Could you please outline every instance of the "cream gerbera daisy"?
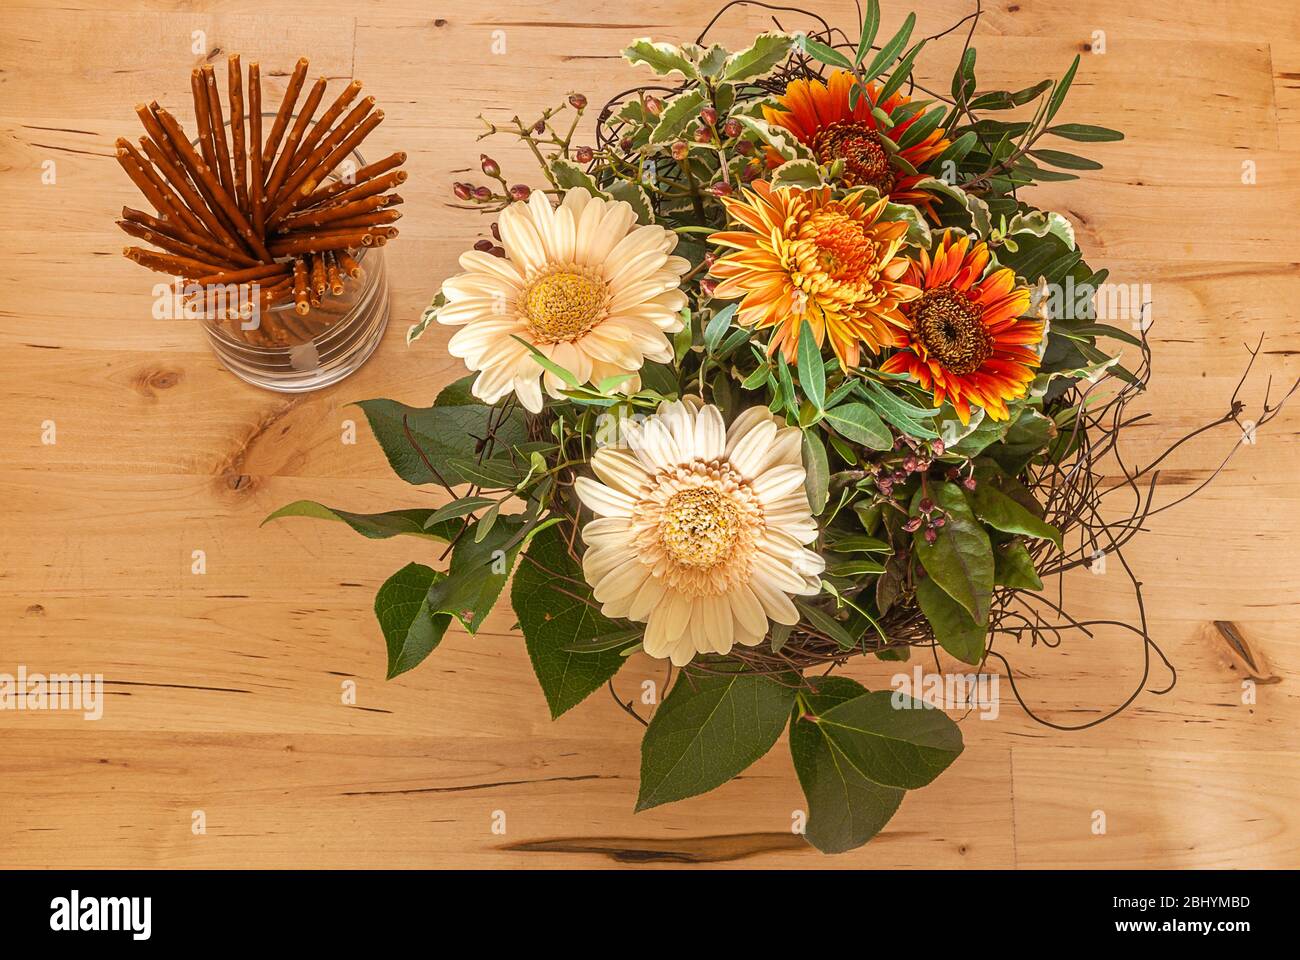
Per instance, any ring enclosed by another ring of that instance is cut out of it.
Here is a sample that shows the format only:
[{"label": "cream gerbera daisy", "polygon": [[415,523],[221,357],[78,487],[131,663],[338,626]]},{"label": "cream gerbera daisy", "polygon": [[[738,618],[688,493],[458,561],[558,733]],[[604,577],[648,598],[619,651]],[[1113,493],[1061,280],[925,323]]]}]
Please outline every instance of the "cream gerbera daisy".
[{"label": "cream gerbera daisy", "polygon": [[463,327],[452,336],[447,350],[479,374],[472,388],[474,395],[491,404],[513,391],[528,410],[539,413],[543,404],[541,380],[552,397],[566,386],[560,378],[544,368],[520,340],[527,342],[583,383],[595,384],[626,373],[621,390],[640,389],[638,372],[646,360],[669,362],[674,353],[667,335],[680,331],[686,298],[678,286],[691,264],[685,259],[671,254],[678,240],[675,233],[657,225],[638,226],[633,208],[626,202],[601,199],[582,189],[569,190],[557,209],[542,191],[535,191],[528,202],[511,204],[497,220],[505,258],[478,251],[464,252],[459,261],[465,272],[446,280],[441,288],[447,302],[436,315],[440,323]]},{"label": "cream gerbera daisy", "polygon": [[779,426],[765,406],[747,409],[727,429],[717,408],[690,397],[684,402],[663,403],[655,415],[625,428],[625,445],[607,446],[594,453],[590,465],[603,483],[579,477],[576,492],[597,517],[583,527],[585,576],[606,616],[645,622],[644,651],[683,667],[698,653],[727,653],[735,642],[755,646],[765,637],[770,621],[793,626],[800,616],[789,595],[817,595],[825,561],[802,545],[815,541],[819,531],[807,501],[799,428]]}]

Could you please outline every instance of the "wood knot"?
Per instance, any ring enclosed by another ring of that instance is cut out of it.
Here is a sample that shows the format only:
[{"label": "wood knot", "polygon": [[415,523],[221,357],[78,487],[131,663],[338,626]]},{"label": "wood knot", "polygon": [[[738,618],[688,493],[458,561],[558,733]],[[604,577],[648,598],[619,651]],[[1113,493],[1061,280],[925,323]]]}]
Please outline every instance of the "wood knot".
[{"label": "wood knot", "polygon": [[152,369],[142,371],[134,377],[133,385],[134,389],[143,396],[153,398],[158,391],[171,389],[181,382],[183,375],[180,370],[166,369]]},{"label": "wood knot", "polygon": [[45,609],[40,603],[33,603],[27,607],[25,611],[27,615],[36,616],[44,615]]},{"label": "wood knot", "polygon": [[229,473],[224,476],[225,485],[229,490],[242,493],[250,491],[255,486],[255,481],[250,475],[244,474]]}]

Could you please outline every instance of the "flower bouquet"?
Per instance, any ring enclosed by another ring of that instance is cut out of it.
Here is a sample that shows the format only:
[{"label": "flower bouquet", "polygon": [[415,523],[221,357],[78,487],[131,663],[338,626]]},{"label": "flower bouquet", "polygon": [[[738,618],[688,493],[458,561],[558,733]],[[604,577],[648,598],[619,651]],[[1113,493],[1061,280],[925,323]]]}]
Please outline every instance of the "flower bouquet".
[{"label": "flower bouquet", "polygon": [[[1119,132],[1057,118],[1078,66],[1019,90],[978,90],[970,35],[948,91],[922,90],[912,73],[930,38],[913,38],[914,14],[891,36],[879,36],[880,6],[871,0],[857,36],[830,29],[764,32],[744,48],[635,40],[622,55],[658,77],[601,108],[590,145],[574,142],[589,105],[577,92],[530,122],[488,123],[484,135],[524,142],[540,166],[534,188],[507,179],[493,158],[481,157],[485,184],[455,183],[461,203],[497,217],[407,336],[411,342],[437,323],[454,329],[446,348],[472,371],[421,409],[383,398],[360,403],[394,471],[406,481],[445,492],[440,506],[361,515],[302,501],[275,513],[340,519],[370,538],[409,534],[445,542],[446,570],[412,562],[381,586],[374,606],[387,643],[390,678],[416,666],[438,646],[452,621],[477,632],[505,587],[553,718],[612,682],[633,653],[659,659],[673,676],[644,733],[638,810],[703,793],[738,775],[787,735],[808,806],[807,840],[827,853],[859,847],[885,826],[907,791],[931,783],[963,750],[958,725],[920,700],[830,673],[856,656],[905,661],[914,647],[940,648],[972,670],[992,655],[991,637],[1037,640],[1053,627],[1036,599],[1044,579],[1084,565],[1099,548],[1116,553],[1141,521],[1105,526],[1096,511],[1094,457],[1114,441],[1112,418],[1146,378],[1146,338],[1097,321],[1091,296],[1106,277],[1085,264],[1068,220],[1027,201],[1024,188],[1101,165],[1048,144],[1121,140]],[[1142,364],[1129,371],[1103,342],[1136,346]]]}]

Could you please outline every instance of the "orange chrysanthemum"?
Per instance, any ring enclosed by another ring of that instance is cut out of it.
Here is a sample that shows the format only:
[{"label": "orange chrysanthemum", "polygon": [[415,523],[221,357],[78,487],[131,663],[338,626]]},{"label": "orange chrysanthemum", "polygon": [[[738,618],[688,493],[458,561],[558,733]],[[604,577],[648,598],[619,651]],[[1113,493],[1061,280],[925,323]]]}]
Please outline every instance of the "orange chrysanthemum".
[{"label": "orange chrysanthemum", "polygon": [[712,275],[721,280],[714,295],[724,299],[742,298],[735,319],[740,325],[774,329],[768,353],[781,349],[787,358],[794,357],[802,322],[807,320],[819,347],[828,339],[836,356],[846,368],[858,366],[862,343],[873,353],[886,346],[903,346],[908,322],[899,307],[921,292],[901,280],[910,262],[898,255],[908,224],[880,219],[886,200],[868,206],[862,189],[835,201],[828,186],[812,190],[777,188],[759,180],[738,196],[723,199],[730,217],[744,229],[712,234],[711,242],[734,249],[713,264]]},{"label": "orange chrysanthemum", "polygon": [[1021,318],[1030,305],[1030,290],[1017,286],[1014,271],[1005,267],[985,273],[991,258],[986,244],[964,236],[954,242],[951,234],[945,234],[931,254],[922,250],[919,263],[912,262],[905,281],[921,288],[921,296],[904,306],[910,325],[908,348],[891,356],[880,368],[885,372],[909,374],[934,393],[934,406],[950,401],[963,423],[969,422],[971,404],[978,405],[994,420],[1009,419],[1007,401],[1024,396],[1041,360],[1035,348],[1045,335],[1043,321]]},{"label": "orange chrysanthemum", "polygon": [[[911,98],[896,92],[883,102],[877,102],[881,86],[869,83],[867,95],[859,98],[855,106],[850,106],[850,93],[856,81],[848,71],[834,71],[826,85],[816,79],[792,81],[778,100],[782,108],[763,106],[766,121],[787,129],[814,152],[823,165],[841,159],[844,163],[843,182],[849,186],[871,186],[894,201],[921,207],[934,219],[932,195],[915,187],[924,176],[908,172],[891,159],[891,153],[881,142],[880,123],[871,111],[876,106],[888,114]],[[896,152],[917,170],[951,145],[942,128],[936,128],[916,143]],[[921,110],[889,129],[888,136],[895,144],[926,111]],[[770,166],[780,165],[782,158],[769,148],[766,159]]]}]

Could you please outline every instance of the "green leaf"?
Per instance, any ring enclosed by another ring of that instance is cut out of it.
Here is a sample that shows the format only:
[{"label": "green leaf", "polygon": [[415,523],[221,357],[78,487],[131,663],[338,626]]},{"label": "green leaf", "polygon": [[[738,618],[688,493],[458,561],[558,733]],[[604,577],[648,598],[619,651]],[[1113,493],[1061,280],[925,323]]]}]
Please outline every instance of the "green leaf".
[{"label": "green leaf", "polygon": [[802,458],[806,473],[805,487],[813,516],[818,516],[826,507],[829,495],[829,466],[826,451],[819,438],[813,432],[805,430],[803,434],[802,445]]},{"label": "green leaf", "polygon": [[784,161],[802,159],[815,161],[815,157],[810,150],[788,131],[781,127],[772,125],[761,119],[738,114],[732,117],[739,121],[748,131],[752,133],[764,144],[771,147]]},{"label": "green leaf", "polygon": [[477,632],[498,598],[525,538],[518,536],[524,528],[524,518],[516,515],[497,518],[486,537],[477,540],[471,533],[461,536],[453,550],[447,576],[441,578],[429,588],[429,609],[436,613],[447,613],[457,617],[471,634]]},{"label": "green leaf", "polygon": [[706,100],[704,91],[697,87],[666,101],[658,122],[650,135],[650,142],[658,144],[667,143],[678,138],[694,118],[698,115]]},{"label": "green leaf", "polygon": [[538,534],[530,544],[512,582],[511,601],[525,639],[528,653],[552,717],[556,719],[610,680],[626,660],[618,653],[628,642],[624,641],[614,649],[577,652],[572,648],[628,633],[627,625],[602,616],[584,580],[580,566],[569,555],[566,537],[558,527],[551,527]]},{"label": "green leaf", "polygon": [[965,609],[934,582],[932,578],[927,577],[919,580],[916,586],[916,596],[921,609],[930,624],[941,647],[954,657],[967,663],[978,664],[984,656],[987,631],[987,625],[976,623]]},{"label": "green leaf", "polygon": [[817,605],[797,596],[793,601],[802,616],[814,629],[832,639],[845,649],[853,649],[857,644],[859,638],[849,632],[843,623]]},{"label": "green leaf", "polygon": [[780,33],[769,32],[758,35],[751,46],[728,57],[722,72],[722,80],[731,83],[744,81],[751,82],[766,78],[787,59],[795,43],[795,37]]},{"label": "green leaf", "polygon": [[419,320],[408,328],[406,335],[406,342],[408,346],[425,333],[430,324],[434,322],[438,312],[446,303],[445,297],[440,291],[428,307],[423,311]]},{"label": "green leaf", "polygon": [[1071,85],[1080,62],[1080,55],[1076,54],[1075,58],[1062,79],[1050,95],[1047,111],[1043,123],[1049,123],[1058,111]]},{"label": "green leaf", "polygon": [[637,812],[712,790],[744,771],[770,749],[784,729],[794,702],[796,678],[782,678],[784,683],[765,675],[737,673],[699,676],[682,673],[654,715],[642,742],[641,784],[636,807]]},{"label": "green leaf", "polygon": [[873,409],[863,403],[851,402],[837,406],[825,412],[825,420],[834,429],[848,440],[862,444],[872,450],[887,450],[893,447],[893,435]]},{"label": "green leaf", "polygon": [[881,17],[879,4],[879,0],[869,0],[864,16],[855,58],[855,64],[861,64],[867,54],[871,49],[878,31]]},{"label": "green leaf", "polygon": [[598,188],[594,179],[578,164],[562,157],[556,156],[550,160],[549,165],[550,170],[560,188],[566,190],[579,188],[585,189],[593,195],[599,196],[601,192]]},{"label": "green leaf", "polygon": [[1078,142],[1110,142],[1123,140],[1125,136],[1122,132],[1099,126],[1072,123],[1068,123],[1047,128],[1046,132],[1060,137]]},{"label": "green leaf", "polygon": [[501,458],[486,459],[481,462],[470,458],[451,457],[446,463],[458,475],[467,481],[487,489],[512,489],[524,479],[524,471],[507,459]]},{"label": "green leaf", "polygon": [[[893,71],[890,76],[877,95],[877,102],[884,103],[898,90],[911,74],[912,66],[918,55],[927,42],[922,40],[910,50]],[[938,109],[939,117],[943,117],[943,111]]]},{"label": "green leaf", "polygon": [[678,47],[662,42],[655,42],[648,38],[641,38],[634,41],[622,51],[623,57],[633,65],[643,63],[651,67],[655,73],[665,76],[675,72],[688,79],[697,79],[696,68]]},{"label": "green leaf", "polygon": [[879,553],[893,553],[893,548],[886,542],[870,536],[854,534],[837,538],[827,543],[827,548],[833,552],[840,553],[856,552]]},{"label": "green leaf", "polygon": [[820,187],[823,183],[819,166],[815,161],[808,159],[793,159],[783,163],[769,174],[769,179],[773,188],[790,187],[805,189],[814,189]]},{"label": "green leaf", "polygon": [[800,40],[800,45],[806,53],[823,63],[849,70],[853,70],[853,63],[843,54],[831,47],[803,35]]},{"label": "green leaf", "polygon": [[1029,155],[1044,162],[1063,169],[1074,170],[1098,170],[1103,168],[1102,164],[1093,160],[1065,152],[1048,149],[1035,149],[1029,151]]},{"label": "green leaf", "polygon": [[1060,531],[1036,516],[1015,500],[988,482],[982,482],[977,485],[975,490],[970,492],[969,498],[976,515],[988,525],[1000,531],[1049,540],[1061,548],[1062,538]]},{"label": "green leaf", "polygon": [[376,595],[374,609],[386,642],[388,656],[387,679],[391,679],[421,663],[440,643],[451,620],[450,615],[431,613],[428,602],[428,592],[433,583],[444,575],[429,567],[413,562],[393,574],[380,588]]},{"label": "green leaf", "polygon": [[432,526],[444,521],[463,517],[483,507],[494,505],[498,502],[490,497],[472,496],[455,500],[434,511],[426,521],[426,525]]},{"label": "green leaf", "polygon": [[727,330],[738,307],[738,303],[732,303],[720,310],[711,318],[704,331],[704,344],[708,353],[713,353]]},{"label": "green leaf", "polygon": [[868,67],[863,71],[863,77],[866,81],[870,81],[880,74],[899,54],[903,50],[911,36],[916,20],[916,13],[909,13],[899,31],[881,49]]},{"label": "green leaf", "polygon": [[988,620],[993,581],[993,563],[990,540],[987,533],[975,518],[960,488],[952,483],[932,481],[916,491],[911,506],[911,516],[920,515],[919,501],[928,495],[937,507],[947,512],[946,524],[936,530],[937,537],[934,544],[927,543],[920,529],[913,534],[914,552],[931,578],[970,613],[976,622],[983,623]]},{"label": "green leaf", "polygon": [[419,536],[444,542],[449,541],[459,528],[459,524],[444,522],[434,516],[438,511],[427,509],[397,510],[374,514],[359,514],[328,507],[311,500],[299,500],[277,509],[263,520],[262,524],[278,518],[293,516],[317,518],[344,522],[362,535],[372,539],[384,539],[403,534]]},{"label": "green leaf", "polygon": [[1038,591],[1043,589],[1043,583],[1037,572],[1033,561],[1024,543],[1017,538],[1007,543],[995,546],[993,551],[995,566],[994,580],[996,584],[1014,588]]},{"label": "green leaf", "polygon": [[922,701],[888,691],[876,691],[842,702],[819,715],[817,725],[853,769],[866,779],[881,785],[906,789],[923,787],[931,782],[956,759],[963,749],[962,736],[956,724],[941,711],[924,705]]},{"label": "green leaf", "polygon": [[812,402],[818,411],[822,410],[825,402],[825,368],[819,347],[815,339],[809,322],[805,319],[802,323],[797,351],[797,362],[800,384],[805,398]]},{"label": "green leaf", "polygon": [[[789,740],[791,756],[808,804],[808,819],[805,838],[822,853],[840,853],[860,846],[879,833],[901,804],[905,791],[875,783],[863,775],[817,723],[800,717],[797,709],[791,721]],[[814,714],[826,712],[841,703],[855,699],[867,693],[859,684],[848,678],[831,676],[816,679],[814,692],[802,694]]]},{"label": "green leaf", "polygon": [[613,199],[629,203],[636,214],[638,222],[643,225],[656,223],[652,205],[643,188],[637,183],[620,180],[612,184],[604,191],[607,196]]},{"label": "green leaf", "polygon": [[[433,407],[415,408],[387,399],[366,400],[359,403],[394,472],[409,484],[437,483],[437,478],[425,462],[426,456],[450,486],[468,482],[445,465],[451,457],[472,459],[478,456],[480,438],[487,438],[490,420],[495,414],[494,409],[472,397],[468,390],[472,375],[444,388]],[[527,439],[523,415],[515,412],[499,424],[495,431],[497,447],[506,449]],[[412,444],[412,438],[423,452],[423,458]],[[412,436],[408,439],[404,421]]]},{"label": "green leaf", "polygon": [[936,109],[924,114],[907,127],[897,139],[897,144],[900,150],[904,150],[918,143],[935,130],[944,117],[944,111]]}]

